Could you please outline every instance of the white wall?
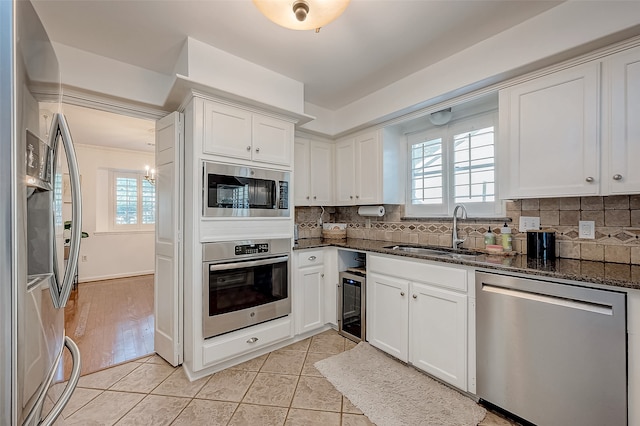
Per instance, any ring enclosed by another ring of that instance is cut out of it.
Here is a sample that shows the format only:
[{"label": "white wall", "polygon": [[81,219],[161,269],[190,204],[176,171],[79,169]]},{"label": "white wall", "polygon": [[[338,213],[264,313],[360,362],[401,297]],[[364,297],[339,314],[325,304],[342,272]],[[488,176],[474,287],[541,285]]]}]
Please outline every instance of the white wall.
[{"label": "white wall", "polygon": [[[108,199],[108,187],[100,176],[105,174],[105,170],[112,169],[143,171],[145,165],[155,165],[153,153],[123,150],[76,144],[76,151],[82,180],[83,214],[83,230],[89,234],[89,238],[82,239],[79,264],[79,282],[154,273],[154,231],[134,232],[103,232],[105,224],[99,223],[108,217],[105,207]],[[86,256],[86,261],[82,261],[82,256]]]}]

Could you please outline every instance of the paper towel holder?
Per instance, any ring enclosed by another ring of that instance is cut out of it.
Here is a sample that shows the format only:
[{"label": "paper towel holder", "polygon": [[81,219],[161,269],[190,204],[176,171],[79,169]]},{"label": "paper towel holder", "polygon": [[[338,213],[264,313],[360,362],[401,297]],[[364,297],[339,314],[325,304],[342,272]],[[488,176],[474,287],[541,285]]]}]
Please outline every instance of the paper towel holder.
[{"label": "paper towel holder", "polygon": [[365,217],[380,217],[384,216],[385,212],[385,208],[382,204],[378,206],[363,206],[359,207],[358,212],[359,215]]}]

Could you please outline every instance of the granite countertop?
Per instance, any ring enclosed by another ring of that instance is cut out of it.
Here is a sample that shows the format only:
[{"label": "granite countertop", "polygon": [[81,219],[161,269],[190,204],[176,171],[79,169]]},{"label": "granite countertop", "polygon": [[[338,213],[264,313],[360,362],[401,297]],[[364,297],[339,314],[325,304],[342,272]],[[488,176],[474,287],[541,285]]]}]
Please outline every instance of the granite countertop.
[{"label": "granite countertop", "polygon": [[471,266],[478,268],[499,270],[507,272],[526,274],[570,280],[634,289],[640,289],[640,265],[590,261],[560,258],[545,262],[535,259],[528,259],[526,255],[505,256],[501,255],[489,255],[467,256],[463,259],[419,254],[397,251],[386,247],[397,245],[413,245],[386,241],[355,239],[336,240],[316,238],[301,239],[294,245],[294,250],[298,250],[332,246],[356,250],[385,254]]}]

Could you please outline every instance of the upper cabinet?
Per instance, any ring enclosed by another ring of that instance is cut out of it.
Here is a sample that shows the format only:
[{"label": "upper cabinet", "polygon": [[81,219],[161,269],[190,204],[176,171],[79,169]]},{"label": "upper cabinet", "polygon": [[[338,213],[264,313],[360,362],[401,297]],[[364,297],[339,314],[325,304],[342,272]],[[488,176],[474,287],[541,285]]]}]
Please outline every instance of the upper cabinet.
[{"label": "upper cabinet", "polygon": [[401,144],[396,140],[384,139],[384,132],[380,130],[374,130],[354,137],[341,140],[336,143],[335,152],[335,205],[361,205],[385,203],[392,204],[401,204],[403,197],[403,181],[400,177],[402,158]]},{"label": "upper cabinet", "polygon": [[502,90],[499,95],[500,129],[499,151],[501,170],[501,193],[504,198],[514,198],[595,195],[599,192],[598,183],[599,75],[600,63],[590,63],[540,77]]},{"label": "upper cabinet", "polygon": [[293,123],[222,103],[206,100],[198,100],[202,102],[203,114],[203,153],[269,164],[290,166],[291,162],[294,127]]},{"label": "upper cabinet", "polygon": [[296,138],[294,149],[294,202],[296,206],[322,206],[333,205],[333,145],[329,143],[311,140],[304,138]]},{"label": "upper cabinet", "polygon": [[637,163],[640,158],[640,46],[612,56],[604,61],[605,102],[604,115],[604,147],[609,149],[605,156],[609,160],[603,166],[602,182],[603,192],[611,194],[624,194],[640,192],[640,168]]},{"label": "upper cabinet", "polygon": [[500,91],[500,131],[499,148],[501,193],[503,198],[509,199],[547,197],[560,197],[640,193],[640,168],[634,167],[635,160],[640,157],[640,84],[640,47],[635,47],[603,58],[541,76],[507,88]]}]

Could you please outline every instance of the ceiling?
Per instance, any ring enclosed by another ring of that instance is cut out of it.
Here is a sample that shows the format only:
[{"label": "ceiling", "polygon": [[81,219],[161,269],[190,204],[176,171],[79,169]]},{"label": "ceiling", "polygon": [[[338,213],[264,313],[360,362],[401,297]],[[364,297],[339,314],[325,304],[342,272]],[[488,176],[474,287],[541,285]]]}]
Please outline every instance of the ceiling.
[{"label": "ceiling", "polygon": [[529,0],[352,0],[343,15],[318,32],[290,30],[280,27],[266,19],[249,0],[81,0],[32,0],[52,41],[164,74],[171,75],[182,46],[188,36],[296,80],[304,83],[305,101],[330,110],[336,110],[455,53],[509,28],[559,4],[559,1]]}]

